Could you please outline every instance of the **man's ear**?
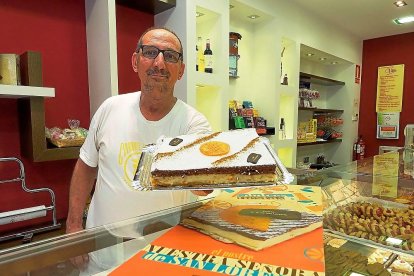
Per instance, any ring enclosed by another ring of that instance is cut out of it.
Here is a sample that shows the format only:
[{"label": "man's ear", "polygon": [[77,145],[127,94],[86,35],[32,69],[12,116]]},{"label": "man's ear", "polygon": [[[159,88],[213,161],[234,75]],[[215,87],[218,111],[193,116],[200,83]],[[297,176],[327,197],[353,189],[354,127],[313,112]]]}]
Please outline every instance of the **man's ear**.
[{"label": "man's ear", "polygon": [[135,52],[134,52],[131,59],[133,71],[136,72],[138,72],[138,58],[139,58],[137,53]]},{"label": "man's ear", "polygon": [[180,69],[178,77],[178,79],[179,81],[182,77],[184,73],[185,69],[185,65],[186,64],[182,63]]}]

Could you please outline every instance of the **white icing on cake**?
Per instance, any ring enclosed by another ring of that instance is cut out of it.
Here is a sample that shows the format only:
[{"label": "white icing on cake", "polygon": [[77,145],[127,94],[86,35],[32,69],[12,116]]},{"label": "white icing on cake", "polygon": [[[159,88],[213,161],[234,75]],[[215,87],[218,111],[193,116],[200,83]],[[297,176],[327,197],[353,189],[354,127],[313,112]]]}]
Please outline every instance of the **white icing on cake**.
[{"label": "white icing on cake", "polygon": [[[197,140],[210,135],[189,135],[177,136],[183,140],[179,145],[175,146],[168,145],[173,138],[165,138],[162,143],[158,148],[157,153],[166,154],[168,155],[156,159],[151,166],[151,171],[158,170],[164,171],[202,169],[216,167],[236,167],[262,165],[275,165],[275,160],[266,147],[262,142],[258,141],[249,149],[240,153],[249,143],[258,137],[255,128],[222,132],[210,139],[187,148],[181,149]],[[201,145],[208,141],[217,141],[224,142],[230,145],[230,150],[226,155],[216,156],[207,156],[201,153],[199,149]],[[260,154],[261,157],[256,164],[247,162],[247,158],[252,153]],[[211,164],[218,160],[237,153],[236,156],[217,165]]]}]

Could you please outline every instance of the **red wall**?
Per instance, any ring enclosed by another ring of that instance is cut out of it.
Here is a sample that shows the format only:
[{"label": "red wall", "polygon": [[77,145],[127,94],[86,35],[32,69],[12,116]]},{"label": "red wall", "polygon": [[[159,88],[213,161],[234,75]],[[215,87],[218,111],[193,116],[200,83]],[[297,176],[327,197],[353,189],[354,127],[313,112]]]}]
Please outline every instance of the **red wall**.
[{"label": "red wall", "polygon": [[118,72],[118,85],[120,94],[127,92],[138,91],[140,88],[140,82],[137,74],[132,70],[131,61],[131,57],[136,48],[137,43],[140,36],[145,30],[154,24],[154,19],[153,15],[144,13],[121,5],[117,5],[116,16],[117,14],[117,50]]},{"label": "red wall", "polygon": [[[39,0],[35,1],[17,0],[12,1],[0,0],[0,35],[1,39],[0,48],[0,53],[13,53],[20,54],[28,50],[42,52],[43,74],[43,82],[44,86],[55,88],[55,98],[47,99],[45,105],[46,127],[56,126],[67,127],[67,118],[75,118],[81,120],[81,126],[89,128],[90,116],[88,89],[87,60],[85,20],[85,5],[84,0],[75,0],[71,1],[61,0]],[[72,172],[76,160],[66,160],[35,163],[21,156],[19,140],[19,134],[17,114],[17,100],[0,98],[0,157],[6,157],[13,156],[22,159],[26,169],[27,185],[31,188],[48,187],[54,190],[56,197],[58,219],[63,219],[67,216],[69,184]],[[153,25],[153,16],[126,8],[117,6],[118,32],[118,63],[120,68],[119,77],[119,86],[121,91],[128,91],[137,90],[139,83],[135,74],[131,73],[130,57],[141,31]],[[23,192],[18,183],[14,184],[0,184],[0,212],[50,203],[48,197],[38,194],[30,194]],[[0,226],[0,233],[33,224],[50,221],[50,216],[40,219]],[[18,173],[17,166],[0,164],[0,179],[7,177],[12,177]]]},{"label": "red wall", "polygon": [[[372,156],[378,153],[379,146],[404,146],[404,128],[407,124],[414,123],[414,114],[413,110],[414,96],[414,49],[414,32],[405,34],[367,40],[364,41],[363,46],[362,74],[360,112],[359,131],[367,145],[366,152],[366,156]],[[389,65],[395,65],[398,64],[405,64],[404,90],[402,110],[400,114],[400,131],[398,140],[376,139],[376,100],[377,78],[377,71],[378,67]]]}]

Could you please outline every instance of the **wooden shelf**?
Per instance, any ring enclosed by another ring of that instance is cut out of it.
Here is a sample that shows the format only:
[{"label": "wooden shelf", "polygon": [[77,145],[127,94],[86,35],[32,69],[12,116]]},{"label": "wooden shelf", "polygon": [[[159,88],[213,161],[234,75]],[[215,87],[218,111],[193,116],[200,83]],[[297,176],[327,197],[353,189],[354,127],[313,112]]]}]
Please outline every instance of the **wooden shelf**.
[{"label": "wooden shelf", "polygon": [[342,139],[333,139],[329,140],[319,141],[307,143],[297,143],[298,148],[299,147],[304,146],[315,145],[322,144],[337,143],[341,143],[342,141]]},{"label": "wooden shelf", "polygon": [[20,128],[20,138],[22,155],[29,158],[35,162],[69,159],[78,159],[80,147],[75,147],[59,148],[48,146],[45,134],[44,97],[30,97],[28,98],[23,98],[18,100],[18,108]]},{"label": "wooden shelf", "polygon": [[52,98],[52,90],[54,95],[54,88],[42,88],[41,58],[40,53],[32,52],[26,52],[20,56],[20,60],[22,81],[27,89],[26,91],[40,91],[41,94],[22,97],[18,98],[18,109],[20,133],[21,152],[23,156],[27,157],[36,162],[67,159],[78,159],[80,147],[73,147],[63,148],[49,147],[45,135],[45,120],[44,91],[48,92]]},{"label": "wooden shelf", "polygon": [[123,0],[116,0],[116,3],[125,6],[145,12],[153,14],[157,14],[165,11],[175,7],[176,5],[176,0]]},{"label": "wooden shelf", "polygon": [[341,85],[345,85],[345,82],[340,81],[323,77],[306,73],[302,72],[300,72],[300,80],[301,82],[305,82],[323,85],[330,86]]},{"label": "wooden shelf", "polygon": [[37,96],[42,97],[54,97],[55,95],[55,88],[39,87],[24,86],[16,85],[6,85],[0,84],[0,98],[20,98]]},{"label": "wooden shelf", "polygon": [[344,110],[338,109],[329,109],[315,108],[303,107],[299,107],[298,110],[309,111],[316,113],[340,113],[344,112]]}]

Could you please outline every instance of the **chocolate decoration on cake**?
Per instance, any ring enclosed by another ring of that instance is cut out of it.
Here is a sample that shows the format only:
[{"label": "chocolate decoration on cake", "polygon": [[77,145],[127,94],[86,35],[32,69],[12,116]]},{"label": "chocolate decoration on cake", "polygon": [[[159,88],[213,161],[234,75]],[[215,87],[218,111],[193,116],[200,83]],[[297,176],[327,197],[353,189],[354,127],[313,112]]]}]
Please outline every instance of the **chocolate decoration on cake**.
[{"label": "chocolate decoration on cake", "polygon": [[257,164],[257,163],[261,157],[261,155],[260,154],[252,153],[248,156],[247,161],[247,162],[255,164]]},{"label": "chocolate decoration on cake", "polygon": [[272,219],[291,220],[300,220],[302,217],[300,212],[294,211],[283,210],[267,209],[255,209],[251,208],[253,209],[243,209],[238,213],[241,215],[259,217],[268,217]]},{"label": "chocolate decoration on cake", "polygon": [[178,138],[173,138],[169,143],[170,146],[176,146],[180,144],[183,140],[184,139]]}]

